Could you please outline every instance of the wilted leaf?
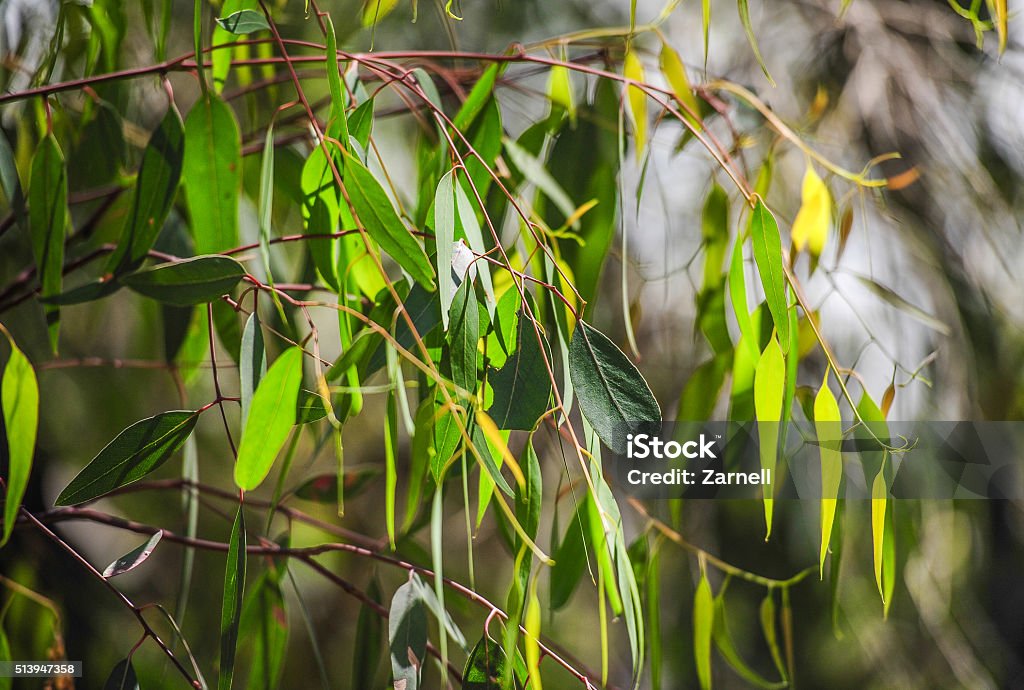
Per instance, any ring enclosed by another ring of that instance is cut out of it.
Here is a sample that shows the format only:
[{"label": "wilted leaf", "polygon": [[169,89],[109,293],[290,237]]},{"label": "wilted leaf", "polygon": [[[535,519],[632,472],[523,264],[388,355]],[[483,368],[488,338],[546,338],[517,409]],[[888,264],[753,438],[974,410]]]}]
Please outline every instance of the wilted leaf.
[{"label": "wilted leaf", "polygon": [[829,546],[843,471],[841,449],[842,439],[841,416],[837,401],[828,386],[828,369],[814,403],[814,420],[821,461],[821,476],[822,496],[820,510],[821,533],[819,557],[819,575],[823,577],[824,562]]},{"label": "wilted leaf", "polygon": [[136,292],[152,299],[175,306],[189,306],[213,301],[230,292],[246,273],[245,268],[237,261],[227,256],[211,255],[160,264],[125,276],[121,281]]},{"label": "wilted leaf", "polygon": [[139,686],[134,669],[129,659],[123,659],[116,665],[108,677],[104,686],[104,690],[139,690]]},{"label": "wilted leaf", "polygon": [[102,573],[103,577],[108,579],[132,570],[142,564],[152,553],[163,536],[163,531],[161,530],[153,534],[151,538],[136,548],[122,556],[107,566]]},{"label": "wilted leaf", "polygon": [[137,481],[158,468],[177,451],[190,435],[198,419],[198,413],[191,411],[169,411],[136,422],[124,430],[97,454],[60,494],[54,503],[61,506],[79,504],[102,496],[120,487]]}]

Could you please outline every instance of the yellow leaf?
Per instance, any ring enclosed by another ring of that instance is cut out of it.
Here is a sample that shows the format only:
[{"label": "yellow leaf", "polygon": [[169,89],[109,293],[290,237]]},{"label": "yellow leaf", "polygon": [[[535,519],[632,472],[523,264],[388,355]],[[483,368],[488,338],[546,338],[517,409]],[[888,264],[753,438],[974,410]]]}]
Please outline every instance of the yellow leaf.
[{"label": "yellow leaf", "polygon": [[[773,334],[760,357],[754,374],[754,404],[757,421],[761,467],[773,475],[775,470],[786,375],[785,357],[777,340]],[[766,527],[766,542],[771,533],[773,512],[773,487],[774,477],[770,477],[763,487],[763,498]]]},{"label": "yellow leaf", "polygon": [[688,78],[683,64],[678,54],[668,43],[664,43],[661,51],[660,60],[661,71],[668,82],[677,100],[686,107],[684,113],[692,124],[699,128],[699,107],[691,85]]},{"label": "yellow leaf", "polygon": [[[630,118],[633,125],[636,141],[635,145],[637,160],[641,160],[646,140],[647,114],[647,97],[643,90],[636,86],[628,86],[627,91]],[[623,73],[626,78],[638,83],[643,83],[645,78],[643,66],[633,50],[629,48],[625,55]]]},{"label": "yellow leaf", "polygon": [[398,3],[398,0],[365,0],[362,11],[361,18],[362,26],[367,27],[374,26],[394,9]]},{"label": "yellow leaf", "polygon": [[842,459],[840,450],[842,439],[841,416],[837,401],[828,386],[828,369],[814,403],[814,420],[820,455],[822,496],[820,509],[821,535],[819,558],[819,575],[823,576],[823,567],[830,541],[842,476]]},{"label": "yellow leaf", "polygon": [[871,513],[873,548],[873,560],[876,583],[880,594],[884,600],[885,596],[883,586],[883,571],[885,527],[887,495],[887,488],[884,473],[884,461],[875,478],[872,485]]},{"label": "yellow leaf", "polygon": [[571,122],[575,123],[576,117],[576,111],[570,75],[568,68],[557,64],[549,71],[548,94],[549,100],[555,105],[561,106],[569,115]]},{"label": "yellow leaf", "polygon": [[526,632],[524,643],[527,667],[530,680],[530,687],[538,690],[542,690],[541,678],[539,669],[540,659],[540,653],[539,642],[541,626],[541,611],[539,601],[534,590],[531,594],[524,618],[524,625]]},{"label": "yellow leaf", "polygon": [[808,165],[802,184],[802,204],[793,225],[791,234],[793,245],[798,252],[807,248],[814,257],[820,256],[828,235],[831,212],[831,199],[827,188],[812,166]]}]

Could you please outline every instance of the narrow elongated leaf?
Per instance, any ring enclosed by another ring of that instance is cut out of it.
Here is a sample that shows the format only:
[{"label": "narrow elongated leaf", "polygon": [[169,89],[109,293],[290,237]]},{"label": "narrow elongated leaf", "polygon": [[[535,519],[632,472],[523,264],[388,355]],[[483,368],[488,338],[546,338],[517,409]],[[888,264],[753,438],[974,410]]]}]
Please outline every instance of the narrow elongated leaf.
[{"label": "narrow elongated leaf", "polygon": [[750,16],[748,0],[736,0],[741,21],[749,43],[757,61],[770,84],[775,87],[775,83],[769,72],[759,49],[754,30]]},{"label": "narrow elongated leaf", "polygon": [[125,276],[122,281],[125,285],[142,295],[173,306],[189,306],[213,301],[230,292],[246,273],[245,268],[237,261],[227,256],[211,255],[160,264]]},{"label": "narrow elongated leaf", "polygon": [[[8,638],[2,626],[0,626],[0,661],[7,662],[12,661],[9,642]],[[11,690],[12,684],[12,678],[0,678],[0,690]]]},{"label": "narrow elongated leaf", "polygon": [[[772,336],[758,362],[754,379],[754,406],[757,422],[761,467],[774,475],[777,458],[780,426],[786,374],[785,360],[778,342]],[[773,481],[763,485],[766,528],[766,540],[770,536],[772,524],[773,500]]]},{"label": "narrow elongated leaf", "polygon": [[[568,195],[545,167],[543,162],[513,140],[506,137],[504,141],[505,149],[514,165],[520,170],[525,178],[547,196],[559,211],[567,218],[573,217],[576,211],[576,206]],[[578,227],[580,222],[574,221],[573,226]]]},{"label": "narrow elongated leaf", "polygon": [[[629,85],[627,89],[628,112],[634,128],[636,157],[639,162],[642,158],[646,143],[647,117],[647,95],[639,86]],[[637,83],[645,82],[644,68],[639,58],[632,49],[628,49],[625,55],[623,69],[623,77]]]},{"label": "narrow elongated leaf", "polygon": [[586,504],[590,499],[588,493],[579,503],[571,521],[568,523],[564,537],[553,555],[556,564],[551,568],[550,606],[554,611],[562,608],[568,601],[581,578],[587,565],[587,551],[584,536],[590,532],[589,519],[590,511]]},{"label": "narrow elongated leaf", "polygon": [[238,210],[241,187],[241,141],[239,127],[232,108],[218,96],[208,90],[194,105],[185,122],[185,151],[183,169],[191,225],[197,253],[205,254],[220,252],[236,246],[238,242]]},{"label": "narrow elongated leaf", "polygon": [[490,451],[487,435],[479,423],[474,426],[472,434],[473,444],[479,455],[481,464],[483,469],[490,478],[494,485],[498,487],[502,492],[511,497],[514,497],[514,491],[502,475],[499,467]]},{"label": "narrow elongated leaf", "polygon": [[243,35],[263,30],[269,30],[269,26],[263,13],[252,9],[245,9],[223,17],[216,18],[217,23],[225,30],[236,35]]},{"label": "narrow elongated leaf", "polygon": [[571,121],[575,124],[576,116],[576,110],[569,68],[559,65],[550,68],[547,95],[552,104],[562,108],[569,116]]},{"label": "narrow elongated leaf", "polygon": [[603,442],[616,453],[624,454],[626,449],[626,431],[661,422],[661,410],[649,386],[636,367],[616,345],[601,332],[580,320],[569,344],[569,364],[572,381],[582,412]]},{"label": "narrow elongated leaf", "polygon": [[104,690],[139,690],[140,687],[133,667],[129,659],[124,659],[117,663],[104,684]]},{"label": "narrow elongated leaf", "polygon": [[420,673],[426,654],[427,630],[426,610],[420,595],[420,589],[410,580],[397,589],[392,599],[389,616],[389,639],[392,670],[395,690],[415,690],[419,687]]},{"label": "narrow elongated leaf", "polygon": [[706,577],[702,574],[695,593],[693,612],[693,627],[694,655],[698,678],[701,688],[705,690],[711,687],[711,650],[714,620],[714,603],[710,585]]},{"label": "narrow elongated leaf", "polygon": [[539,419],[549,408],[552,387],[545,363],[550,360],[549,347],[545,339],[542,351],[532,320],[522,311],[518,321],[517,349],[513,355],[509,356],[502,368],[491,372],[489,379],[494,391],[494,400],[487,412],[500,429],[532,430]]},{"label": "narrow elongated leaf", "polygon": [[524,642],[527,669],[530,680],[530,688],[536,688],[536,690],[542,690],[542,684],[540,670],[540,648],[539,644],[541,627],[541,611],[539,601],[535,591],[531,591],[525,613],[524,620],[525,635]]},{"label": "narrow elongated leaf", "polygon": [[235,482],[241,488],[248,491],[260,485],[266,477],[277,455],[285,443],[292,427],[296,422],[296,405],[302,377],[303,350],[293,346],[281,354],[263,377],[255,391],[238,449],[238,456],[234,471]]},{"label": "narrow elongated leaf", "polygon": [[108,261],[107,272],[122,274],[135,268],[141,263],[153,245],[166,219],[175,198],[181,176],[185,145],[184,127],[177,109],[172,104],[159,125],[152,135],[143,155],[136,182],[131,208],[117,248]]},{"label": "narrow elongated leaf", "polygon": [[781,240],[776,220],[770,212],[759,199],[752,214],[750,226],[754,251],[754,256],[765,294],[767,303],[777,331],[779,343],[783,353],[788,353],[790,340],[786,283],[783,267]]},{"label": "narrow elongated leaf", "polygon": [[[383,639],[381,617],[367,605],[362,605],[360,609],[356,625],[356,631],[352,657],[352,688],[380,687],[376,682],[377,671],[380,663]],[[375,577],[366,591],[368,596],[375,603],[380,603],[380,590]]]},{"label": "narrow elongated leaf", "polygon": [[[64,240],[68,219],[67,194],[68,187],[67,172],[62,152],[54,136],[50,134],[41,141],[32,160],[29,190],[29,227],[32,239],[32,247],[38,274],[42,297],[50,297],[60,294],[63,281]],[[57,352],[59,325],[59,309],[54,305],[46,305],[45,310],[52,351]]]},{"label": "narrow elongated leaf", "polygon": [[857,276],[861,283],[877,296],[898,310],[902,311],[921,323],[941,334],[947,336],[951,333],[949,326],[902,297],[891,289],[866,276]]},{"label": "narrow elongated leaf", "polygon": [[[472,253],[476,255],[484,255],[487,251],[474,206],[461,184],[456,184],[455,189],[457,217]],[[496,299],[492,279],[490,266],[487,261],[474,261],[469,273],[478,275],[485,295],[485,305],[489,315],[493,318],[496,305]],[[456,273],[461,273],[457,268]]]},{"label": "narrow elongated leaf", "polygon": [[452,380],[458,386],[471,394],[476,392],[477,384],[477,368],[480,312],[473,284],[467,277],[457,291],[451,306],[451,326],[448,333],[451,358]]},{"label": "narrow elongated leaf", "polygon": [[454,171],[449,171],[439,181],[435,195],[434,208],[434,226],[436,245],[436,258],[438,293],[440,298],[443,327],[447,331],[449,323],[449,311],[457,289],[452,273],[453,246],[455,241],[455,220]]},{"label": "narrow elongated leaf", "polygon": [[153,534],[151,538],[144,543],[122,556],[107,566],[102,573],[103,577],[108,579],[127,572],[137,567],[147,560],[152,553],[163,536],[163,531],[161,530]]},{"label": "narrow elongated leaf", "polygon": [[4,523],[0,547],[7,542],[14,527],[31,472],[38,425],[39,407],[39,394],[36,376],[31,364],[10,337],[11,351],[0,382],[0,400],[6,432],[9,470],[6,479],[6,494],[4,498]]},{"label": "narrow elongated leaf", "polygon": [[[261,323],[259,318],[258,311],[254,310],[246,322],[242,334],[239,365],[240,387],[241,421],[244,428],[251,407],[254,394],[260,382],[267,373],[267,362]],[[307,420],[304,415],[298,415],[304,424]],[[315,400],[321,400],[318,396],[314,396]],[[301,405],[298,409],[305,412]],[[323,409],[322,400],[319,408]]]},{"label": "narrow elongated leaf", "polygon": [[99,452],[59,495],[55,502],[59,506],[79,504],[102,496],[120,487],[137,481],[158,468],[178,450],[192,432],[198,419],[198,413],[191,411],[169,411],[136,422],[124,430]]},{"label": "narrow elongated leaf", "polygon": [[235,658],[244,591],[246,567],[246,538],[243,508],[240,504],[231,531],[224,577],[224,584],[220,625],[220,664],[218,678],[218,690],[230,690],[233,682]]},{"label": "narrow elongated leaf", "polygon": [[421,285],[428,290],[435,290],[434,272],[422,247],[399,218],[387,194],[373,175],[356,157],[345,153],[345,185],[355,210],[370,236],[406,271]]},{"label": "narrow elongated leaf", "polygon": [[822,495],[820,511],[821,535],[819,557],[819,575],[823,578],[823,568],[830,541],[842,476],[842,456],[840,450],[842,439],[841,416],[837,401],[828,386],[828,371],[814,402],[814,420],[821,461],[821,477]]},{"label": "narrow elongated leaf", "polygon": [[791,237],[794,248],[799,252],[807,248],[813,257],[819,257],[827,240],[831,216],[831,199],[827,187],[809,163],[803,180],[801,206],[792,226]]},{"label": "narrow elongated leaf", "polygon": [[699,107],[683,63],[678,54],[668,43],[664,41],[660,55],[660,66],[663,74],[671,87],[676,99],[685,106],[688,112],[683,111],[694,126],[700,127],[699,114]]}]

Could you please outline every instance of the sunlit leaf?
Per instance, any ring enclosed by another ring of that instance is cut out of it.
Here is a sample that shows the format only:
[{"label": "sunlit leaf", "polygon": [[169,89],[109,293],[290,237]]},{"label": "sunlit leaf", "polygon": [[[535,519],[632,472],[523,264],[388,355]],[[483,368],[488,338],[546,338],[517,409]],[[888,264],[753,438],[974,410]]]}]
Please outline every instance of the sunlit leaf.
[{"label": "sunlit leaf", "polygon": [[137,481],[158,468],[178,450],[191,433],[198,419],[198,413],[191,411],[169,411],[136,422],[124,430],[99,452],[62,492],[55,501],[56,505],[76,505],[102,496],[120,487]]},{"label": "sunlit leaf", "polygon": [[773,215],[759,199],[752,213],[750,226],[755,260],[768,306],[774,322],[782,352],[788,353],[790,340],[788,310],[788,304],[786,294],[786,279],[784,275],[781,240],[777,224]]},{"label": "sunlit leaf", "polygon": [[364,0],[361,17],[362,26],[367,27],[374,26],[379,21],[389,14],[398,5],[398,0]]},{"label": "sunlit leaf", "polygon": [[246,537],[243,507],[240,503],[233,523],[229,543],[225,568],[220,625],[220,652],[218,682],[218,690],[229,690],[232,686],[240,620],[243,600],[246,568]]},{"label": "sunlit leaf", "polygon": [[278,357],[262,379],[255,391],[238,448],[238,457],[235,464],[234,475],[236,485],[245,490],[252,490],[263,482],[296,421],[296,403],[301,382],[303,351],[298,347],[291,347]]},{"label": "sunlit leaf", "polygon": [[884,474],[884,463],[872,482],[871,495],[871,523],[874,573],[877,587],[884,603],[885,599],[885,592],[883,584],[883,572],[885,541],[885,527],[887,510],[888,488]]},{"label": "sunlit leaf", "polygon": [[706,690],[711,687],[711,651],[714,622],[714,601],[710,585],[703,572],[695,593],[693,609],[693,633],[694,655],[698,678],[701,688]]},{"label": "sunlit leaf", "polygon": [[603,442],[616,453],[625,454],[627,433],[642,425],[661,424],[661,410],[649,386],[636,367],[607,336],[582,320],[578,323],[569,346],[570,373],[582,412]]},{"label": "sunlit leaf", "polygon": [[[634,129],[636,158],[641,161],[647,141],[647,95],[640,87],[630,84],[627,88],[627,99],[629,106],[628,112]],[[643,65],[634,50],[630,47],[626,52],[623,65],[623,76],[632,82],[640,84],[644,83],[645,78]]]},{"label": "sunlit leaf", "polygon": [[792,226],[791,237],[795,250],[801,252],[807,249],[814,258],[821,254],[827,240],[831,217],[831,198],[827,187],[809,163],[803,179],[801,206]]},{"label": "sunlit leaf", "polygon": [[125,276],[121,281],[136,292],[163,303],[175,306],[189,306],[213,301],[230,292],[246,273],[245,268],[237,261],[229,257],[217,255],[209,255],[160,264]]},{"label": "sunlit leaf", "polygon": [[450,171],[443,176],[438,184],[434,199],[434,225],[436,245],[436,256],[437,280],[443,326],[447,331],[449,323],[449,313],[456,290],[452,267],[453,245],[455,241],[455,200],[454,185],[455,175],[454,171]]},{"label": "sunlit leaf", "polygon": [[[61,149],[51,133],[41,141],[32,160],[29,189],[29,226],[40,285],[40,295],[44,298],[60,294],[62,288],[65,232],[68,222],[67,194],[68,190],[67,171]],[[57,352],[59,325],[59,309],[53,305],[46,305],[45,312],[52,351]]]},{"label": "sunlit leaf", "polygon": [[700,110],[683,63],[678,54],[668,43],[664,41],[660,55],[660,64],[661,70],[669,84],[677,100],[686,107],[684,113],[689,121],[697,127],[701,127],[699,118]]},{"label": "sunlit leaf", "polygon": [[821,462],[821,476],[822,496],[820,508],[821,537],[819,555],[819,575],[823,577],[824,562],[829,546],[843,471],[842,466],[842,456],[840,451],[842,440],[841,416],[837,401],[828,386],[828,369],[814,403],[814,421]]},{"label": "sunlit leaf", "polygon": [[548,97],[552,104],[559,106],[569,115],[571,121],[575,122],[576,116],[576,109],[570,73],[569,69],[561,65],[555,65],[549,70],[548,91]]},{"label": "sunlit leaf", "polygon": [[[769,471],[774,475],[777,458],[785,383],[786,367],[784,355],[776,339],[772,337],[769,341],[758,362],[754,379],[754,406],[757,422],[761,467]],[[771,481],[763,485],[766,528],[766,539],[770,536],[772,525],[774,476]]]},{"label": "sunlit leaf", "polygon": [[[501,681],[506,672],[507,658],[501,645],[491,640],[485,633],[474,647],[468,659],[464,670],[462,687],[466,690],[501,690],[502,686]],[[518,690],[521,686],[513,675],[513,689]]]},{"label": "sunlit leaf", "polygon": [[144,543],[122,556],[107,566],[102,573],[103,577],[108,579],[132,570],[142,564],[152,554],[163,535],[163,531],[161,530],[154,533],[151,538]]},{"label": "sunlit leaf", "polygon": [[8,472],[5,478],[6,492],[4,499],[4,525],[0,546],[6,543],[12,533],[32,469],[39,414],[39,394],[36,376],[31,364],[9,335],[11,351],[0,381],[0,401],[2,408],[7,447]]}]

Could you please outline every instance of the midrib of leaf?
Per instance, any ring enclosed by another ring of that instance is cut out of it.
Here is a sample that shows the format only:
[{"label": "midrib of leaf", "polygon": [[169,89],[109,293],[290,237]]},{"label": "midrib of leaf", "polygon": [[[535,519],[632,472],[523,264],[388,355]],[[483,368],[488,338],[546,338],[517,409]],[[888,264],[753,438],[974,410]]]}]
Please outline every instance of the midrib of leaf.
[{"label": "midrib of leaf", "polygon": [[580,326],[582,335],[588,351],[595,364],[595,368],[609,397],[613,405],[623,420],[627,421],[625,412],[619,404],[612,393],[611,385],[605,376],[596,354],[590,342],[589,336],[581,322]]},{"label": "midrib of leaf", "polygon": [[769,283],[772,293],[773,300],[780,302],[784,300],[783,296],[778,293],[777,280],[777,276],[772,263],[765,229],[764,216],[765,210],[760,205],[755,212],[758,213],[761,229],[760,237],[755,239],[758,239],[762,246],[762,250],[766,259],[767,269],[769,273]]}]

